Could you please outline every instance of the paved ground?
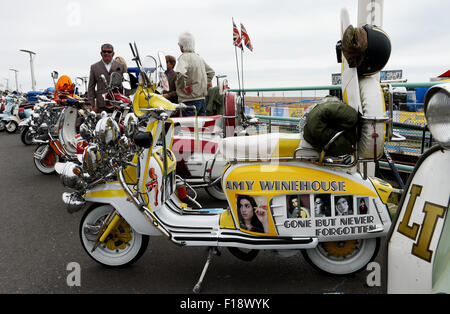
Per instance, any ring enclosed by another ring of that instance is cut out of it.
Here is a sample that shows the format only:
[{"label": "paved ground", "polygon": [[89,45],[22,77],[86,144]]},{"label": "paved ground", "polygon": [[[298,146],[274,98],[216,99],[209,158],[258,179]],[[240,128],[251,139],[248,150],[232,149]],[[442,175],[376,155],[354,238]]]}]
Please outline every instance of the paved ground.
[{"label": "paved ground", "polygon": [[[82,213],[69,214],[61,200],[61,195],[65,190],[57,175],[43,175],[35,168],[32,157],[35,146],[23,146],[19,134],[13,135],[0,132],[0,224],[0,294],[52,294],[56,293],[69,294],[125,293],[166,294],[190,294],[200,274],[206,258],[206,250],[202,248],[180,248],[159,237],[151,238],[147,251],[137,263],[125,269],[114,270],[106,269],[92,261],[84,251],[80,243],[78,233],[79,223]],[[370,271],[363,271],[355,275],[344,277],[331,277],[317,272],[303,259],[300,253],[292,257],[283,258],[269,252],[261,252],[255,260],[249,263],[238,260],[226,250],[222,250],[221,256],[215,258],[206,276],[203,287],[203,293],[212,294],[321,294],[325,293],[364,294],[384,294],[384,287],[368,287],[365,281]],[[79,263],[81,270],[81,286],[68,287],[67,278],[73,269],[67,270],[67,265],[72,262]],[[207,207],[215,207],[223,204],[211,201],[207,193],[201,192],[198,199]],[[376,260],[381,263],[383,255],[383,245]]]}]

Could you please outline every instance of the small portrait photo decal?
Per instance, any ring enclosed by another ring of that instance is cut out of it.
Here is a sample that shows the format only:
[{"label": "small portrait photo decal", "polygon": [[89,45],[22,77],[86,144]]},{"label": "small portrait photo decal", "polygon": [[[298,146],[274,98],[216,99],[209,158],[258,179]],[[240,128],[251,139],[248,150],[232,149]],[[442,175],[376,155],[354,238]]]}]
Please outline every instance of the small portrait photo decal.
[{"label": "small portrait photo decal", "polygon": [[331,215],[331,203],[330,198],[331,200],[330,194],[316,194],[318,195],[314,195],[314,211],[315,217],[330,217]]},{"label": "small portrait photo decal", "polygon": [[238,195],[237,200],[237,206],[238,218],[241,229],[261,233],[269,233],[269,228],[268,215],[269,217],[267,202],[267,197],[264,197],[265,200],[261,200],[261,198],[256,199],[252,196],[246,195]]},{"label": "small portrait photo decal", "polygon": [[335,196],[335,216],[353,215],[353,200],[352,196]]},{"label": "small portrait photo decal", "polygon": [[357,214],[362,215],[368,214],[369,212],[368,204],[369,206],[369,201],[368,197],[360,197],[362,198],[357,198]]},{"label": "small portrait photo decal", "polygon": [[288,195],[286,196],[287,206],[287,218],[310,218],[310,196],[308,195]]}]

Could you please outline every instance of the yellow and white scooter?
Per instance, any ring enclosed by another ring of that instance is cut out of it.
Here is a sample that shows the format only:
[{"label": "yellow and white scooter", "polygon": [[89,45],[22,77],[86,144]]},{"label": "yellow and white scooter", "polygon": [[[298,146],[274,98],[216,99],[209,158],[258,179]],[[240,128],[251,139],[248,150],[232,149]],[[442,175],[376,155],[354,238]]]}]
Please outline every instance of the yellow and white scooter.
[{"label": "yellow and white scooter", "polygon": [[[228,248],[237,257],[250,260],[261,250],[272,250],[283,256],[289,256],[302,250],[304,257],[316,268],[330,274],[345,275],[362,270],[377,254],[381,237],[386,235],[392,223],[386,203],[392,189],[390,185],[375,178],[369,178],[355,170],[361,153],[356,149],[347,163],[348,158],[327,158],[327,150],[344,131],[337,133],[319,154],[303,139],[302,134],[270,134],[246,137],[247,141],[225,138],[221,146],[221,151],[228,164],[222,175],[221,183],[227,197],[228,209],[196,209],[188,206],[176,174],[176,160],[171,148],[175,126],[168,116],[184,104],[174,105],[158,94],[143,70],[143,78],[134,98],[133,107],[135,116],[146,125],[145,130],[133,135],[133,147],[139,147],[132,162],[114,161],[110,166],[116,168],[117,180],[95,186],[83,195],[83,201],[90,204],[80,222],[80,236],[82,244],[89,256],[103,265],[122,266],[135,262],[144,252],[151,236],[164,236],[172,243],[182,246],[204,246],[210,248],[207,261],[194,291],[198,292],[210,261],[219,248]],[[343,64],[343,76],[351,75],[358,88],[343,87],[347,105],[363,110],[363,135],[358,147],[365,147],[364,158],[376,159],[380,157],[385,136],[385,106],[383,94],[378,81]],[[98,136],[106,138],[100,142],[109,143],[115,140],[122,144],[128,141],[110,136],[119,133],[113,121],[106,121],[98,127]],[[95,154],[84,154],[84,165],[97,165],[102,157]],[[350,22],[343,13],[343,32]],[[78,167],[74,173],[82,173]],[[370,145],[363,141],[371,140]]]}]

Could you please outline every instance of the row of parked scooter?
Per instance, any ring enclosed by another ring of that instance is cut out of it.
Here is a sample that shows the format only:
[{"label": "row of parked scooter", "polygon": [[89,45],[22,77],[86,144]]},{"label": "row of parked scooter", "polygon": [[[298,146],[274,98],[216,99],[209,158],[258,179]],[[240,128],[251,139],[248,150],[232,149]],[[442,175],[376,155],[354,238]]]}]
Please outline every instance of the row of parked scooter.
[{"label": "row of parked scooter", "polygon": [[30,117],[33,110],[34,103],[28,102],[27,98],[23,95],[17,92],[4,92],[0,97],[0,132],[5,131],[9,133],[15,133],[18,131],[20,122]]},{"label": "row of parked scooter", "polygon": [[[358,56],[368,62],[367,67],[350,67],[345,54],[345,40],[336,52],[342,65],[342,90],[345,100],[326,100],[305,113],[299,132],[290,134],[276,133],[248,135],[245,130],[254,122],[243,114],[243,103],[232,93],[225,93],[224,115],[212,117],[171,118],[176,111],[187,108],[186,104],[174,104],[160,95],[157,90],[164,81],[165,57],[160,53],[155,67],[147,67],[141,61],[136,45],[129,44],[140,72],[139,83],[132,100],[121,93],[122,88],[128,89],[126,76],[118,77],[113,73],[104,97],[113,114],[90,112],[85,100],[73,94],[73,85],[67,77],[58,78],[53,99],[35,103],[23,141],[38,144],[33,156],[38,170],[46,174],[57,172],[63,185],[72,191],[63,193],[62,199],[70,212],[83,211],[79,229],[80,242],[88,256],[98,263],[108,267],[121,267],[137,262],[146,250],[151,236],[164,236],[170,243],[180,246],[199,246],[208,248],[207,259],[193,292],[198,292],[213,257],[225,249],[241,260],[253,261],[261,250],[267,250],[281,257],[290,257],[300,252],[306,261],[319,271],[334,275],[348,275],[364,270],[377,256],[383,240],[387,236],[388,284],[394,293],[421,283],[416,275],[423,275],[427,291],[431,291],[432,258],[434,252],[443,257],[436,270],[445,269],[448,244],[446,240],[440,254],[436,247],[440,236],[448,203],[448,116],[450,85],[431,87],[425,102],[428,123],[433,136],[441,143],[422,156],[403,194],[398,213],[393,220],[387,206],[392,187],[389,183],[368,175],[367,162],[376,162],[382,157],[384,144],[392,138],[392,104],[389,85],[382,87],[372,71],[382,71],[390,54],[390,41],[385,33],[365,24],[369,45],[383,61],[365,52]],[[213,188],[227,200],[227,208],[202,208],[195,196],[195,179],[199,179],[198,187]],[[352,29],[348,12],[341,10],[341,35]],[[196,166],[202,175],[193,179]]]},{"label": "row of parked scooter", "polygon": [[[128,131],[130,136],[137,130],[138,117],[133,113],[132,100],[134,95],[125,96],[126,89],[122,85],[128,86],[128,76],[112,72],[109,83],[103,76],[108,92],[104,95],[106,106],[111,113],[96,113],[91,111],[87,98],[80,97],[75,92],[75,85],[67,75],[59,77],[57,72],[52,72],[55,87],[53,92],[35,96],[35,101],[29,102],[26,97],[15,93],[5,96],[6,106],[2,104],[3,112],[0,116],[2,129],[10,133],[20,132],[23,145],[37,145],[34,154],[34,164],[41,173],[46,175],[55,173],[55,166],[57,162],[72,161],[82,163],[83,154],[93,154],[92,148],[84,152],[89,144],[97,141],[96,136],[99,132],[100,120],[110,118],[116,128],[110,133],[111,138],[103,141],[112,142],[126,129],[135,128]],[[212,174],[216,180],[220,175],[220,171],[212,171],[213,165],[210,159],[216,154],[218,140],[224,136],[225,128],[235,124],[236,99],[234,97],[223,111],[231,117],[232,123],[221,116],[203,117],[174,118],[179,136],[173,141],[176,148],[177,160],[182,160],[179,165],[179,170],[189,183],[206,189],[211,196],[221,200],[225,199],[222,190],[217,182],[212,182]],[[163,68],[151,67],[143,68],[148,78],[161,85],[165,81],[158,79],[163,72]],[[98,151],[104,146],[100,145],[94,154],[104,156],[111,155],[111,151]],[[198,126],[201,139],[197,142],[194,138],[194,123]],[[88,172],[93,173],[92,167],[101,168],[98,161],[95,165],[90,164]],[[204,148],[206,141],[211,147]],[[141,123],[140,127],[145,129],[145,125]],[[202,166],[209,163],[206,168]],[[131,127],[130,120],[134,123]]]}]

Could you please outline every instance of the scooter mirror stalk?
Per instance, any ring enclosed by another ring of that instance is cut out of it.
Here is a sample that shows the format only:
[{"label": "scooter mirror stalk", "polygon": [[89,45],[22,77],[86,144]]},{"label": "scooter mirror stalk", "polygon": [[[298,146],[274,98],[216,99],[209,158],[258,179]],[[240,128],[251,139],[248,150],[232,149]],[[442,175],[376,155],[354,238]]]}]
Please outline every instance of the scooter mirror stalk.
[{"label": "scooter mirror stalk", "polygon": [[166,57],[165,53],[161,51],[158,52],[158,57],[160,65],[160,67],[164,70],[162,71],[166,71],[167,70]]}]

